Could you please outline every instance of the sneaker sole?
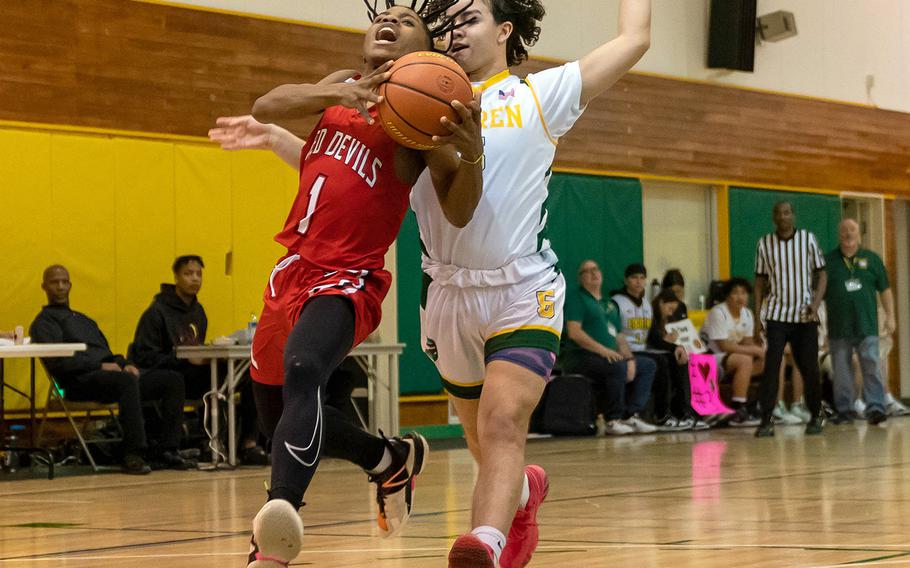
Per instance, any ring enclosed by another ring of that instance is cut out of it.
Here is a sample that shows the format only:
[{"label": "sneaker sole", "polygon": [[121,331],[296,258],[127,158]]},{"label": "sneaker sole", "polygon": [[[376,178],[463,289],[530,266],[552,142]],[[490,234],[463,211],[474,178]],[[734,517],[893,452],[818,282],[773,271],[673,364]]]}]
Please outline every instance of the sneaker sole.
[{"label": "sneaker sole", "polygon": [[448,568],[495,568],[492,558],[486,548],[480,540],[472,535],[463,535],[454,542],[448,556]]},{"label": "sneaker sole", "polygon": [[[262,556],[282,559],[287,558],[290,563],[299,553],[301,548],[304,529],[300,516],[291,504],[284,500],[277,499],[267,502],[253,520],[253,536],[259,551]],[[258,560],[248,565],[252,567],[282,566],[278,561]]]}]

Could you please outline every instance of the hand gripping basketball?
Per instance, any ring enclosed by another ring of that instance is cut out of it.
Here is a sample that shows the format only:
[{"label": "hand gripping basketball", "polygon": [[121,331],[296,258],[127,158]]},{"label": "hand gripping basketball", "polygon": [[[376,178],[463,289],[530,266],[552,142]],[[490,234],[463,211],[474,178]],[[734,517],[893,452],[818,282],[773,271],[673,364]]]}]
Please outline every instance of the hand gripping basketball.
[{"label": "hand gripping basketball", "polygon": [[453,123],[461,123],[470,113],[464,114],[452,103],[457,100],[465,109],[474,100],[470,80],[454,60],[438,52],[423,51],[411,53],[397,60],[391,68],[388,81],[379,85],[381,100],[377,105],[381,124],[388,134],[401,145],[418,150],[428,150],[450,141],[444,139],[453,135],[453,130],[440,119],[444,117]]}]

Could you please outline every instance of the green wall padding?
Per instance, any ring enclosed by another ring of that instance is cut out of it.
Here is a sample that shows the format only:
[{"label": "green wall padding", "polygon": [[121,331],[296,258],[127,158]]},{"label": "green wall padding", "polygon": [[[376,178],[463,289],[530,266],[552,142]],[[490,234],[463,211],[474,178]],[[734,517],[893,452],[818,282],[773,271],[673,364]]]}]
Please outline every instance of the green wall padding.
[{"label": "green wall padding", "polygon": [[550,184],[548,235],[559,258],[559,267],[563,271],[568,287],[578,286],[577,269],[583,260],[592,259],[598,262],[603,272],[605,293],[622,286],[624,269],[628,264],[643,261],[642,191],[640,181],[636,179],[568,174],[554,174]]},{"label": "green wall padding", "polygon": [[406,346],[400,358],[400,394],[413,394],[439,393],[443,388],[434,365],[421,349],[419,312],[422,282],[421,251],[417,221],[414,212],[409,210],[401,229],[397,242],[398,337],[400,342]]},{"label": "green wall padding", "polygon": [[[568,285],[577,286],[576,270],[582,260],[592,258],[599,262],[604,271],[604,290],[621,287],[623,270],[628,263],[643,261],[642,195],[640,180],[564,174],[554,174],[550,184],[548,235],[557,254]],[[400,361],[400,391],[403,395],[441,392],[442,388],[436,369],[420,348],[419,305],[422,278],[418,229],[414,212],[409,212],[402,226],[397,245],[398,326],[400,340],[406,347]]]},{"label": "green wall padding", "polygon": [[772,213],[773,205],[779,200],[789,200],[793,205],[797,228],[805,228],[814,233],[823,252],[831,250],[837,243],[838,225],[841,219],[841,202],[838,196],[818,194],[785,192],[760,189],[739,188],[731,187],[729,191],[731,276],[741,276],[753,281],[756,245],[759,238],[773,231]]}]

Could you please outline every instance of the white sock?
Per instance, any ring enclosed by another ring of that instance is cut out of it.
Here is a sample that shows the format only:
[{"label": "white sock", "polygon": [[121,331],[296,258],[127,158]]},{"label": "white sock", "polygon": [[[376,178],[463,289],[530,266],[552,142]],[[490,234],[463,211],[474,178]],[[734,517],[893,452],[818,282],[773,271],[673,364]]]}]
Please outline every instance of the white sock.
[{"label": "white sock", "polygon": [[519,502],[518,511],[524,509],[527,505],[530,497],[529,484],[528,478],[526,472],[523,476],[523,483]]},{"label": "white sock", "polygon": [[494,527],[490,526],[479,526],[470,532],[481,540],[481,541],[492,549],[494,556],[494,565],[498,565],[501,554],[506,543],[506,538],[504,534]]},{"label": "white sock", "polygon": [[746,397],[734,397],[736,396],[732,397],[732,401],[735,402],[745,403],[747,401]]},{"label": "white sock", "polygon": [[368,473],[375,474],[382,473],[391,466],[392,462],[392,454],[387,446],[384,451],[383,455],[379,463],[372,469],[368,470]]}]

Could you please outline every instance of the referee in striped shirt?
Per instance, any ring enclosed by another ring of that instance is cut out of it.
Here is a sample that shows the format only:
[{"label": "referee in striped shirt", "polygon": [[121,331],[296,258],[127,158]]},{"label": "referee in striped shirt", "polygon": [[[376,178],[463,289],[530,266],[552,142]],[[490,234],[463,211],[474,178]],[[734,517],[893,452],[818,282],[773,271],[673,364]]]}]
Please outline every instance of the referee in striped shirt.
[{"label": "referee in striped shirt", "polygon": [[755,339],[760,342],[764,318],[767,325],[766,333],[767,349],[764,373],[761,380],[759,398],[762,421],[755,433],[755,437],[769,437],[774,435],[772,412],[775,405],[778,391],[779,371],[785,346],[789,342],[796,365],[803,377],[807,402],[812,418],[806,428],[806,434],[820,434],[822,430],[820,375],[818,361],[818,308],[824,296],[827,282],[824,257],[814,234],[804,229],[795,229],[795,217],[791,202],[781,201],[774,205],[772,218],[777,231],[764,236],[758,241],[756,254],[755,313],[762,315],[755,318]]}]

